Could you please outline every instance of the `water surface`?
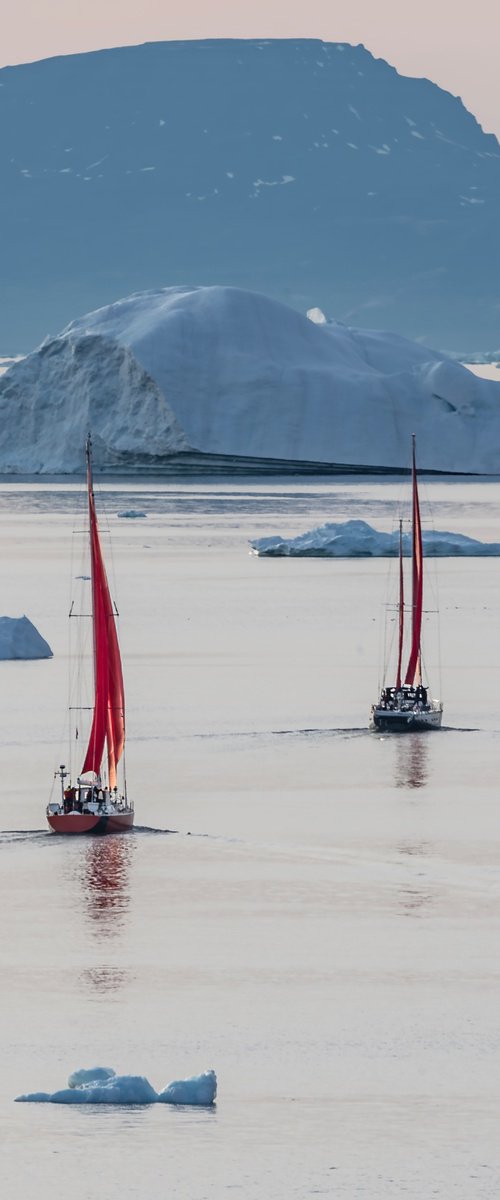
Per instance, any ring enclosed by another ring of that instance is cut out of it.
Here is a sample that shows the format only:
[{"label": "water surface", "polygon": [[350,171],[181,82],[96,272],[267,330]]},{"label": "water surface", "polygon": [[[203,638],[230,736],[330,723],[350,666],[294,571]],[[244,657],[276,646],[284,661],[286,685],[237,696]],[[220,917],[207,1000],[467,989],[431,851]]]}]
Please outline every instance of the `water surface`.
[{"label": "water surface", "polygon": [[[2,614],[30,616],[54,650],[53,661],[0,664],[3,691],[0,862],[3,1069],[0,1087],[4,1194],[56,1198],[176,1196],[194,1200],[232,1196],[277,1200],[308,1196],[486,1198],[498,1195],[499,1024],[498,1020],[500,668],[500,560],[453,560],[430,564],[426,599],[426,656],[432,690],[445,700],[445,730],[408,737],[377,737],[366,730],[370,702],[377,696],[394,565],[383,561],[261,560],[249,555],[248,539],[270,533],[296,534],[324,521],[358,517],[390,529],[408,489],[407,481],[340,480],[201,483],[126,481],[103,484],[105,550],[117,581],[128,705],[128,783],[136,803],[138,828],[131,836],[66,841],[46,832],[43,814],[56,766],[67,759],[68,611],[84,543],[77,490],[69,481],[1,483]],[[81,1110],[12,1104],[18,1092],[57,1089],[75,1067],[99,1064],[148,1076],[155,1087],[214,1066],[220,1092],[215,1110]],[[498,541],[500,490],[498,481],[433,481],[425,484],[435,526]],[[143,521],[119,520],[116,513],[130,507],[148,512]]]}]

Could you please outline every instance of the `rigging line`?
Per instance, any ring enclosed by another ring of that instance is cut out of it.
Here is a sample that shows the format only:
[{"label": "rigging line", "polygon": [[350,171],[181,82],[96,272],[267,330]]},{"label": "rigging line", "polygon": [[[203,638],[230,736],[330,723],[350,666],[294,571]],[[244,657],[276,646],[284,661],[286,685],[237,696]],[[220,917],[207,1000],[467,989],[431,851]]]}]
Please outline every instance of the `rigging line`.
[{"label": "rigging line", "polygon": [[[110,517],[110,512],[111,502],[107,500],[111,493],[114,497],[114,492],[108,490],[106,493],[93,479],[94,493],[99,496],[99,531],[100,537],[105,536],[109,538],[109,548],[106,554],[106,570],[111,593],[116,595],[117,591],[116,584],[116,576],[114,558],[114,549]],[[112,603],[116,605],[112,597]]]},{"label": "rigging line", "polygon": [[441,625],[439,612],[438,611],[437,632],[437,641],[438,663],[438,674],[439,696],[440,701],[443,701],[442,674],[441,636]]},{"label": "rigging line", "polygon": [[[436,628],[438,680],[439,692],[439,699],[443,700],[442,689],[441,618],[440,613],[440,601],[438,556],[425,557],[426,569],[426,583],[430,581],[430,589],[435,608],[424,610],[428,612],[432,612],[437,615]],[[433,504],[431,500],[429,483],[424,478],[423,483],[423,494],[426,513],[426,519],[431,528],[433,533],[436,533]]]},{"label": "rigging line", "polygon": [[[71,623],[72,645],[77,652],[72,654],[73,668],[73,685],[72,696],[83,698],[86,691],[85,685],[86,671],[86,652],[88,652],[88,636],[89,626],[77,619]],[[78,549],[79,577],[79,589],[78,608],[85,607],[82,603],[88,594],[89,549],[88,544],[88,535],[85,540],[79,537],[73,539]],[[72,757],[72,766],[75,774],[79,775],[79,765],[80,751],[76,735],[76,726],[74,726],[74,735],[71,739]],[[81,522],[85,524],[86,498],[85,475],[81,481],[78,493],[79,515],[83,517]]]},{"label": "rigging line", "polygon": [[[437,611],[439,611],[439,576],[437,564],[437,560],[438,556],[434,555],[426,556],[426,582],[430,583]],[[425,478],[420,481],[423,498],[423,506],[425,509],[425,523],[435,535],[436,531],[434,507],[431,498],[429,482]]]},{"label": "rigging line", "polygon": [[[70,775],[70,779],[72,779],[72,757],[71,716],[69,708],[72,692],[72,647],[71,622],[69,622],[67,633],[68,658],[67,669],[67,707],[64,714],[65,736],[65,743],[67,737],[68,755],[68,764]],[[67,611],[71,611],[73,583],[75,568],[75,554],[76,546],[73,529],[70,536],[70,548],[69,559],[68,600]]]},{"label": "rigging line", "polygon": [[[409,491],[409,485],[410,481],[407,476],[412,472],[408,471],[406,475],[402,476],[399,482],[395,505],[398,510],[398,526],[400,521],[402,527],[406,526],[410,528],[410,538],[413,525],[411,513],[412,507]],[[399,570],[399,558],[394,557],[389,560],[387,575],[387,586],[391,585],[391,594],[395,594],[395,579],[396,561]],[[385,667],[386,674],[392,653],[392,648],[394,644],[395,628],[393,628],[389,651]],[[410,600],[405,603],[405,612],[411,614],[414,601]],[[394,411],[395,425],[400,442],[403,434],[399,431],[395,413]],[[411,552],[403,557],[412,559]]]},{"label": "rigging line", "polygon": [[392,660],[394,656],[394,650],[397,622],[394,620],[389,623],[392,627],[390,631],[390,635],[384,680],[384,684],[388,678],[389,664]]},{"label": "rigging line", "polygon": [[[387,624],[387,618],[385,613],[384,618],[382,622],[379,622],[379,649],[378,662],[379,666],[378,673],[378,693],[380,696],[383,684],[385,683],[386,659]],[[381,667],[382,669],[382,678],[380,677],[381,673]]]},{"label": "rigging line", "polygon": [[[78,672],[75,668],[75,658],[73,653],[74,635],[73,622],[68,622],[68,705],[66,717],[68,743],[69,749],[69,760],[68,764],[71,779],[74,774],[74,740],[70,704],[73,693],[75,676]],[[70,550],[69,601],[71,605],[69,610],[71,615],[74,608],[73,594],[77,564],[77,556],[81,571],[83,574],[82,557],[82,545],[79,538],[75,536],[75,529],[73,525],[70,542]],[[83,509],[83,489],[80,482],[74,487],[75,501],[73,509],[72,521],[74,522],[76,515],[79,519]],[[76,666],[78,669],[78,657],[76,657]]]}]

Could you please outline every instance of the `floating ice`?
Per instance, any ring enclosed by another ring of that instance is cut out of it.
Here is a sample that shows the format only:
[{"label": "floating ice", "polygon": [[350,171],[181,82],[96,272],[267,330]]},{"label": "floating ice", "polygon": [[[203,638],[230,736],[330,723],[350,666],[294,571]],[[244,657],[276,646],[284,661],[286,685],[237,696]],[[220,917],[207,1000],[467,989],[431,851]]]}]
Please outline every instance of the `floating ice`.
[{"label": "floating ice", "polygon": [[17,1096],[15,1102],[69,1104],[148,1105],[155,1103],[209,1107],[215,1102],[217,1087],[216,1073],[212,1070],[183,1080],[173,1081],[158,1094],[145,1077],[132,1075],[116,1075],[112,1068],[97,1067],[77,1070],[69,1076],[68,1087],[52,1093],[36,1092]]},{"label": "floating ice", "polygon": [[[497,382],[478,378],[464,366],[424,346],[389,333],[349,328],[333,321],[308,317],[268,297],[228,287],[177,287],[134,295],[82,317],[20,362],[12,364],[0,379],[0,473],[76,472],[81,468],[82,450],[89,424],[92,428],[95,469],[142,470],[176,463],[181,470],[201,461],[212,470],[244,458],[250,469],[262,470],[263,464],[288,467],[355,466],[384,470],[408,466],[412,432],[417,436],[419,469],[495,474],[500,458],[500,388]],[[31,433],[35,424],[40,432],[35,445]]]},{"label": "floating ice", "polygon": [[158,1094],[158,1100],[164,1103],[172,1104],[210,1106],[215,1100],[217,1084],[215,1072],[211,1070],[198,1076],[194,1076],[184,1080],[173,1081]]},{"label": "floating ice", "polygon": [[28,660],[48,658],[54,656],[51,648],[32,623],[26,616],[15,618],[5,616],[0,618],[0,660]]},{"label": "floating ice", "polygon": [[[395,557],[399,554],[399,532],[386,533],[376,530],[363,520],[351,520],[346,522],[325,524],[294,538],[284,538],[277,536],[259,538],[251,542],[252,551],[259,556],[321,557],[342,558]],[[435,531],[423,532],[424,551],[427,557],[500,556],[500,543],[485,543],[458,533]],[[411,556],[411,534],[404,533],[403,538],[403,552],[405,556]]]}]

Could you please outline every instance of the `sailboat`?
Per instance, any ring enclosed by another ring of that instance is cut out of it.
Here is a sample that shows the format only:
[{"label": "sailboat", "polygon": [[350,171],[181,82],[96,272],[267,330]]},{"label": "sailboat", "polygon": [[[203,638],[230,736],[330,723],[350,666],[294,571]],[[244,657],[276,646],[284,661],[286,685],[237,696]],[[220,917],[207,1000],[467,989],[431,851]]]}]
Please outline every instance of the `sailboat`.
[{"label": "sailboat", "polygon": [[[111,599],[100,539],[93,486],[91,437],[89,433],[86,444],[87,490],[91,576],[91,614],[93,629],[93,713],[87,747],[79,774],[74,781],[63,763],[54,774],[60,785],[60,800],[49,800],[46,812],[48,823],[53,831],[64,834],[117,833],[131,828],[134,820],[134,808],[127,798],[123,756],[125,741],[125,701],[122,670],[116,624],[116,612]],[[122,782],[118,782],[118,766],[122,759]],[[78,726],[75,735],[78,740]]]},{"label": "sailboat", "polygon": [[408,732],[440,728],[442,720],[443,702],[430,698],[428,685],[423,683],[421,642],[423,605],[424,562],[416,461],[415,434],[412,440],[412,592],[411,615],[411,643],[406,672],[403,679],[403,659],[405,624],[402,520],[399,524],[399,590],[398,613],[398,656],[394,685],[383,687],[379,701],[371,707],[370,727],[378,730]]}]

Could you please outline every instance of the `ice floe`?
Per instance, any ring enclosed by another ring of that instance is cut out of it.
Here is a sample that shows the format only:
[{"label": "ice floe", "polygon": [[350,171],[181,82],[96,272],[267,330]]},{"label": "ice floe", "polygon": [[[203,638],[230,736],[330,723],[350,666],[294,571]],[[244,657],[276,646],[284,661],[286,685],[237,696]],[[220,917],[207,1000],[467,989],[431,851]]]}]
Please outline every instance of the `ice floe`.
[{"label": "ice floe", "polygon": [[116,1075],[113,1069],[104,1067],[77,1070],[69,1076],[67,1087],[52,1093],[40,1092],[27,1093],[16,1097],[16,1102],[70,1104],[148,1105],[158,1103],[204,1107],[209,1107],[214,1104],[217,1091],[217,1078],[213,1070],[181,1080],[173,1081],[158,1093],[144,1076],[128,1075]]},{"label": "ice floe", "polygon": [[[399,533],[395,531],[388,533],[377,530],[362,520],[350,520],[345,522],[335,523],[330,522],[298,536],[289,538],[274,536],[258,538],[251,542],[252,551],[259,556],[321,557],[342,558],[395,557],[399,554]],[[423,533],[424,551],[427,557],[500,556],[500,543],[486,543],[459,533],[431,530]],[[403,533],[403,552],[405,556],[411,556],[411,534]]]},{"label": "ice floe", "polygon": [[28,618],[24,616],[17,618],[13,618],[6,616],[0,617],[0,660],[26,660],[50,658],[54,655],[49,645]]}]

